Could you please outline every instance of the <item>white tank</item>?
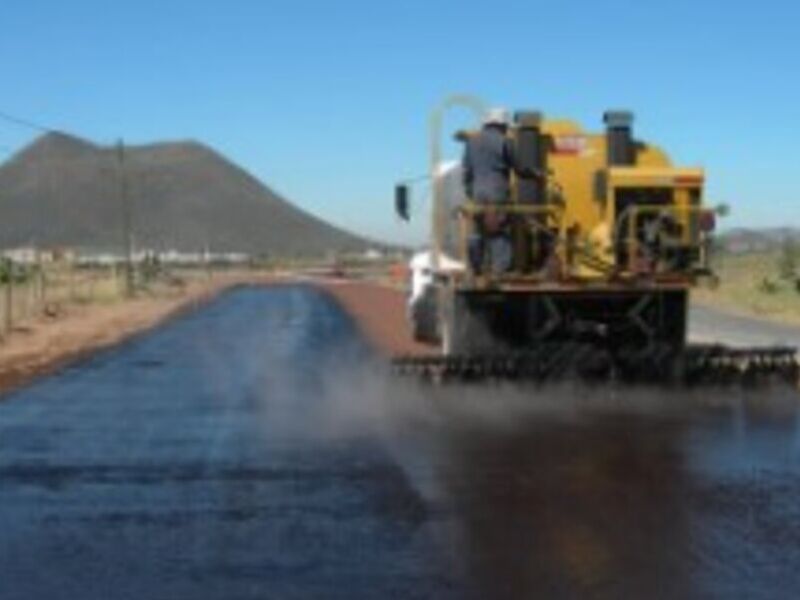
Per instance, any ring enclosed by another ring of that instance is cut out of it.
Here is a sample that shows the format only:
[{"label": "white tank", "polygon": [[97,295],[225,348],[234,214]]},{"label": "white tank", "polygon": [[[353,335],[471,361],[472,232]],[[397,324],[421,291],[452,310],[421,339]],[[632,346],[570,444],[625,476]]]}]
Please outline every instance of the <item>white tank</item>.
[{"label": "white tank", "polygon": [[458,220],[455,215],[456,209],[466,201],[466,196],[463,184],[462,168],[459,161],[451,161],[440,164],[437,175],[442,184],[442,199],[446,216],[446,223],[443,231],[442,252],[450,258],[456,258],[459,254],[459,233]]}]

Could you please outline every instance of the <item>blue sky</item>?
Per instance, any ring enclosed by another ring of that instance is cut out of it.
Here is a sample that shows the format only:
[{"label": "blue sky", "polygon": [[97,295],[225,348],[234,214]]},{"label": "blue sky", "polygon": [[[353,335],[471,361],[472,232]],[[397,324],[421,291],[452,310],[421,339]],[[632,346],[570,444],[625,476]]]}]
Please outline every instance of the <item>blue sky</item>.
[{"label": "blue sky", "polygon": [[[103,144],[123,135],[130,143],[192,138],[216,147],[298,205],[337,224],[384,239],[407,240],[410,232],[397,224],[390,210],[393,181],[426,171],[426,120],[431,107],[451,92],[471,92],[496,105],[537,108],[599,129],[601,112],[609,107],[629,107],[637,113],[637,135],[666,147],[678,163],[706,166],[709,175],[708,198],[734,206],[726,225],[800,225],[800,194],[796,177],[800,168],[800,80],[799,3],[788,0],[755,2],[684,0],[656,3],[615,0],[542,2],[332,1],[148,1],[32,1],[4,3],[0,30],[0,110],[71,131]],[[32,138],[35,132],[0,121],[0,160]]]}]

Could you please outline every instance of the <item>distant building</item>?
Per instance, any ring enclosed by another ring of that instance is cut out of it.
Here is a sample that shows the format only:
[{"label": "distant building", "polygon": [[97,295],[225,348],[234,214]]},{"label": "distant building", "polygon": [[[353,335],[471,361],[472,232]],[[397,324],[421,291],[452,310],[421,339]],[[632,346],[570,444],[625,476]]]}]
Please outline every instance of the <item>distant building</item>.
[{"label": "distant building", "polygon": [[[134,263],[140,263],[155,259],[161,264],[179,266],[197,266],[209,264],[222,264],[231,265],[248,263],[251,259],[250,255],[243,253],[227,252],[223,253],[205,252],[184,252],[173,249],[164,251],[158,251],[150,249],[138,249],[133,253],[131,258]],[[95,253],[83,252],[77,262],[85,266],[107,266],[125,263],[127,257],[123,254],[109,253]]]},{"label": "distant building", "polygon": [[59,247],[48,249],[42,249],[31,246],[13,248],[2,251],[2,256],[18,264],[24,264],[28,265],[44,263],[69,262],[75,261],[77,256],[76,252],[69,248]]},{"label": "distant building", "polygon": [[5,250],[2,253],[3,258],[19,264],[35,264],[37,261],[37,250],[32,247],[19,247],[21,248],[16,248]]},{"label": "distant building", "polygon": [[363,254],[363,258],[370,261],[380,260],[384,257],[384,253],[377,249],[371,248],[366,250]]}]

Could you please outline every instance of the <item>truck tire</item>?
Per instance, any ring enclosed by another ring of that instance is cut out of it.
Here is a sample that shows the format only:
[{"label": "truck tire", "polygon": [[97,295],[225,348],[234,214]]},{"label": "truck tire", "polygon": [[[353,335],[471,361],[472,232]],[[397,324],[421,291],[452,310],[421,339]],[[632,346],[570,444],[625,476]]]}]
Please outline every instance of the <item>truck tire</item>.
[{"label": "truck tire", "polygon": [[443,302],[439,316],[440,323],[439,323],[441,343],[441,351],[442,355],[447,356],[457,355],[458,351],[456,347],[455,332],[456,325],[454,299],[454,294],[450,291],[445,291],[441,294],[444,296]]},{"label": "truck tire", "polygon": [[409,309],[411,322],[412,334],[415,340],[424,343],[439,343],[440,339],[440,334],[437,322],[439,317],[438,312],[436,296],[436,290],[433,288],[428,288],[424,293]]},{"label": "truck tire", "polygon": [[447,356],[483,356],[501,353],[506,350],[505,345],[498,343],[490,328],[488,320],[488,313],[480,306],[470,301],[468,294],[461,293],[445,290],[444,295],[443,308],[441,317],[442,343],[442,353]]}]

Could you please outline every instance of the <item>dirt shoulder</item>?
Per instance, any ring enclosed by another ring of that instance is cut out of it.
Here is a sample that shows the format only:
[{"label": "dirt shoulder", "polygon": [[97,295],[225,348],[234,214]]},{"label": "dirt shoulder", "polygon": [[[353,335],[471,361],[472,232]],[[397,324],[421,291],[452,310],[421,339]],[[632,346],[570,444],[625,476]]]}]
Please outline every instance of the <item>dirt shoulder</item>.
[{"label": "dirt shoulder", "polygon": [[437,353],[437,348],[414,341],[406,316],[406,294],[401,290],[375,282],[342,280],[320,280],[314,284],[329,294],[356,322],[362,333],[376,350],[387,356],[408,355],[431,355]]},{"label": "dirt shoulder", "polygon": [[43,374],[50,373],[79,358],[119,343],[132,336],[153,328],[183,312],[209,301],[221,292],[239,285],[254,284],[268,284],[281,279],[275,277],[254,273],[216,274],[212,279],[200,278],[188,282],[180,289],[163,289],[151,294],[143,293],[134,299],[106,304],[70,304],[64,307],[54,316],[39,316],[14,329],[0,344],[0,393],[5,393],[25,384]]}]

